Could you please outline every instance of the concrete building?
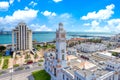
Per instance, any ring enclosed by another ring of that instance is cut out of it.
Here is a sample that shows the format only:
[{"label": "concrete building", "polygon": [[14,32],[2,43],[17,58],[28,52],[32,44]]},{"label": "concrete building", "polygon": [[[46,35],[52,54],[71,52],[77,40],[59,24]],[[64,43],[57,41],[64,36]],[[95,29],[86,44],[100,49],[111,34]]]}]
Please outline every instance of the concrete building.
[{"label": "concrete building", "polygon": [[[17,28],[13,29],[12,34],[12,43],[13,49],[18,50],[27,50],[27,49],[31,50],[32,48],[32,31],[30,29],[29,30],[27,26],[24,22],[20,22],[16,27]],[[13,45],[16,44],[16,46]],[[14,36],[15,36],[15,37],[14,38]]]},{"label": "concrete building", "polygon": [[110,40],[114,42],[120,42],[120,34],[116,34],[115,36],[112,36]]},{"label": "concrete building", "polygon": [[95,43],[85,42],[87,43],[82,43],[78,45],[76,45],[76,49],[82,52],[89,53],[95,52],[98,51],[103,51],[107,49],[107,46],[101,43]]},{"label": "concrete building", "polygon": [[[59,73],[61,73],[61,69],[67,67],[66,60],[67,62],[66,51],[66,33],[63,27],[63,24],[61,23],[59,23],[59,27],[57,31],[56,29],[56,52],[46,53],[45,56],[46,57],[45,60],[45,69],[51,76],[51,80],[62,80],[62,75]],[[48,60],[51,59],[51,62],[46,61]]]},{"label": "concrete building", "polygon": [[[72,55],[68,55],[66,52],[66,35],[65,37],[66,33],[65,30],[63,28],[63,24],[61,23],[60,22],[58,30],[56,32],[56,52],[53,51],[49,52],[48,52],[44,54],[45,60],[44,66],[47,73],[48,72],[50,74],[51,78],[51,80],[120,80],[120,64],[117,58],[117,61],[116,59],[112,60],[108,58],[105,62],[105,64],[101,65],[97,64],[100,62],[96,62],[94,63],[90,60],[84,60],[76,56]],[[94,61],[93,57],[92,60]]]}]

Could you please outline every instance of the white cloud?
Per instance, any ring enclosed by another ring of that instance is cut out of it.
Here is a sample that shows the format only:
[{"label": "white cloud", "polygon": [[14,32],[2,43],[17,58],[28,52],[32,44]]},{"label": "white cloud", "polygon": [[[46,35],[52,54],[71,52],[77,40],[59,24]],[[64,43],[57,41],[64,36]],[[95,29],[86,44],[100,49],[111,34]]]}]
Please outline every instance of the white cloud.
[{"label": "white cloud", "polygon": [[108,21],[107,20],[108,26],[111,30],[114,30],[114,32],[120,32],[120,19],[112,19]]},{"label": "white cloud", "polygon": [[42,15],[52,17],[52,16],[56,16],[56,13],[54,12],[50,12],[46,10],[47,11],[41,12]]},{"label": "white cloud", "polygon": [[19,3],[21,0],[18,0]]},{"label": "white cloud", "polygon": [[9,2],[2,1],[4,2],[0,2],[0,10],[8,10],[9,6]]},{"label": "white cloud", "polygon": [[12,16],[6,16],[6,18],[10,20],[10,19],[13,20],[29,20],[35,18],[37,16],[38,10],[28,9],[30,10],[18,10],[14,12]]},{"label": "white cloud", "polygon": [[56,3],[63,1],[61,0],[52,0]]},{"label": "white cloud", "polygon": [[14,0],[11,0],[7,1],[0,1],[0,10],[3,11],[7,11],[11,4],[13,4]]},{"label": "white cloud", "polygon": [[[93,22],[92,20],[90,24],[89,22],[89,28],[91,29],[87,30],[84,31],[88,32],[110,32],[114,30],[114,29],[112,29],[111,25],[110,27],[108,23],[107,25],[108,21],[106,24],[106,25],[101,26],[101,23],[104,23],[100,21],[93,20]],[[113,27],[115,28],[115,26]]]},{"label": "white cloud", "polygon": [[64,14],[58,14],[57,16],[53,17],[48,17],[48,24],[53,27],[51,28],[54,30],[56,30],[58,26],[59,21],[60,22],[62,22],[64,26],[65,29],[69,31],[73,31],[77,30],[75,31],[81,30],[79,29],[76,30],[76,28],[80,26],[77,21],[75,18],[74,20],[74,18],[71,14],[67,13],[62,13]]},{"label": "white cloud", "polygon": [[71,17],[72,17],[72,15],[68,13],[64,13],[60,15],[60,18],[67,18],[67,19]]},{"label": "white cloud", "polygon": [[108,21],[108,25],[111,25],[112,26],[120,24],[120,19],[112,19]]},{"label": "white cloud", "polygon": [[12,4],[13,4],[14,0],[9,0],[9,3]]},{"label": "white cloud", "polygon": [[30,26],[32,30],[37,31],[51,31],[53,30],[49,28],[45,25],[33,24],[30,25]]},{"label": "white cloud", "polygon": [[25,7],[24,10],[29,10],[29,8],[27,7]]},{"label": "white cloud", "polygon": [[114,10],[115,5],[114,7],[114,4],[112,4],[107,6],[106,5],[106,9],[102,9],[97,12],[93,11],[95,12],[90,12],[86,15],[88,16],[84,16],[80,18],[83,20],[85,20],[89,22],[90,23],[83,23],[83,26],[89,26],[89,29],[84,31],[93,32],[120,32],[120,18],[116,19],[110,19],[110,18],[114,13],[113,8]]},{"label": "white cloud", "polygon": [[99,22],[95,21],[92,21],[91,23],[92,27],[94,27],[99,26]]},{"label": "white cloud", "polygon": [[37,5],[37,3],[33,1],[32,0],[29,4],[29,5],[33,6],[33,7]]},{"label": "white cloud", "polygon": [[98,22],[94,20],[90,23],[90,29],[85,31],[92,32],[120,32],[120,19],[110,19],[112,20],[107,20],[106,23],[107,24],[101,25],[103,22],[98,21],[100,22]]},{"label": "white cloud", "polygon": [[83,26],[90,26],[90,23],[84,23]]},{"label": "white cloud", "polygon": [[56,13],[54,12],[50,14],[52,15],[50,16],[56,16]]},{"label": "white cloud", "polygon": [[[10,30],[14,27],[15,27],[15,24],[16,26],[18,22],[23,21],[27,23],[28,23],[37,17],[38,10],[29,9],[27,10],[18,10],[14,12],[11,16],[9,15],[8,15],[4,17],[0,17],[0,27],[2,28],[3,27],[9,30]],[[8,28],[9,26],[9,29]]]},{"label": "white cloud", "polygon": [[106,9],[102,9],[97,12],[96,11],[90,12],[85,16],[82,16],[81,19],[84,20],[94,19],[103,20],[101,19],[105,20],[103,19],[109,19],[112,15],[113,13],[114,15],[114,11],[113,10],[115,6],[116,5],[113,4],[106,6]]}]

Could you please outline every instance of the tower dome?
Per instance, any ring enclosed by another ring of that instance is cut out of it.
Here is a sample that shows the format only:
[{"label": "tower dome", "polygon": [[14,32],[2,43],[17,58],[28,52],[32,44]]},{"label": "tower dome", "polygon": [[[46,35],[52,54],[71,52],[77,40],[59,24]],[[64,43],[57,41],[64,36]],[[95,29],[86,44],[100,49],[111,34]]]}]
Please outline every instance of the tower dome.
[{"label": "tower dome", "polygon": [[63,23],[60,22],[59,25],[59,30],[63,30]]},{"label": "tower dome", "polygon": [[62,24],[60,21],[59,26],[63,26],[63,22]]}]

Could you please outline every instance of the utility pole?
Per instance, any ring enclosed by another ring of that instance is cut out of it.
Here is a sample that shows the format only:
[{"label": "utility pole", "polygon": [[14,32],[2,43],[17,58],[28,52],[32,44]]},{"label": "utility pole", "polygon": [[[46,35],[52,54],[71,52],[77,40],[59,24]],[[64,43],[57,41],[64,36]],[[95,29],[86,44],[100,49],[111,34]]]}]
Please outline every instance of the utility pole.
[{"label": "utility pole", "polygon": [[[12,62],[12,67],[10,71],[11,73],[11,79],[9,80],[13,80],[13,64]],[[13,63],[13,58],[12,61]]]}]

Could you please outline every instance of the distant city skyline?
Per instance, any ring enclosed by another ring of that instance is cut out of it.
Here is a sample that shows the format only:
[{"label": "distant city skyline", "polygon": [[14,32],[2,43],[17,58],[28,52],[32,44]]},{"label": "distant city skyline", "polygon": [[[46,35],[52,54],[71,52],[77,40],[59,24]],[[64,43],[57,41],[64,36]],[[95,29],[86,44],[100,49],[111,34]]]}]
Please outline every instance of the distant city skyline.
[{"label": "distant city skyline", "polygon": [[28,24],[28,27],[34,31],[55,31],[59,22],[62,22],[64,25],[64,29],[65,27],[66,31],[72,31],[91,32],[120,32],[120,18],[119,13],[120,15],[119,7],[120,1],[118,0],[102,0],[104,1],[96,0],[81,1],[77,0],[78,1],[72,0],[45,0],[47,1],[41,0],[3,0],[1,1],[0,2],[0,30],[10,31],[15,28],[18,23],[22,21],[23,21]]}]

